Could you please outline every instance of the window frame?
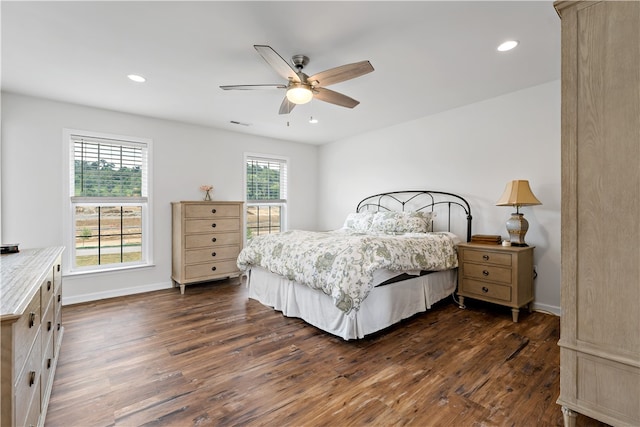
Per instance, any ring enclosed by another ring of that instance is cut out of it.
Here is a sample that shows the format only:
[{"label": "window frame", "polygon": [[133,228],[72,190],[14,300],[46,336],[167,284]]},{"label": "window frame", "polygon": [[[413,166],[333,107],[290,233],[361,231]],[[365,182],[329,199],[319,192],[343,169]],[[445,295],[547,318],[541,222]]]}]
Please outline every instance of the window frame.
[{"label": "window frame", "polygon": [[[289,158],[277,155],[258,153],[244,153],[243,160],[243,198],[245,205],[244,221],[243,228],[244,228],[243,237],[245,246],[247,242],[248,218],[247,212],[250,206],[277,206],[281,208],[280,223],[280,232],[288,231],[288,195],[289,187],[288,182],[290,163]],[[247,166],[249,160],[259,160],[276,162],[284,165],[285,169],[284,178],[281,173],[281,187],[285,190],[284,198],[276,199],[272,201],[266,200],[248,200],[247,195]]]},{"label": "window frame", "polygon": [[[63,131],[64,156],[63,163],[64,168],[63,191],[63,237],[66,248],[63,254],[63,275],[79,275],[112,272],[122,270],[145,268],[153,266],[153,222],[151,213],[153,209],[152,198],[153,157],[152,153],[153,139],[66,128]],[[74,182],[74,142],[78,137],[90,140],[120,142],[124,145],[146,146],[146,180],[143,179],[142,197],[95,197],[75,196]],[[75,222],[76,218],[75,205],[112,206],[141,206],[142,235],[141,242],[142,259],[136,262],[118,263],[88,266],[75,266],[76,249]]]}]

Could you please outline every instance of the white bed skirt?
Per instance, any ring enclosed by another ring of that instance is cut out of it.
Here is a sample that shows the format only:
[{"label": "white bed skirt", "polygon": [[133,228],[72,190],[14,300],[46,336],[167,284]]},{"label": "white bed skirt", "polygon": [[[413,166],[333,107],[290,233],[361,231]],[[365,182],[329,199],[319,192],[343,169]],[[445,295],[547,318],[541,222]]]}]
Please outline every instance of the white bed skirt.
[{"label": "white bed skirt", "polygon": [[301,318],[310,324],[346,340],[360,338],[394,324],[417,313],[425,311],[438,301],[452,294],[456,287],[457,270],[446,270],[374,288],[362,303],[359,311],[346,314],[337,308],[330,297],[323,293],[270,272],[260,267],[253,267],[248,275],[247,282],[249,297],[282,312],[285,316]]}]

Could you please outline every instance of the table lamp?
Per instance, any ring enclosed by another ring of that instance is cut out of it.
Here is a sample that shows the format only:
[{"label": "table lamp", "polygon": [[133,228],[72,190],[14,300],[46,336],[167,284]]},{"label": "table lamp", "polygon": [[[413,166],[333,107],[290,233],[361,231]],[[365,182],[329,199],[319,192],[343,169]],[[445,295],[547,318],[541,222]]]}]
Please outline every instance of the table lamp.
[{"label": "table lamp", "polygon": [[504,192],[496,204],[496,206],[516,206],[516,212],[511,214],[511,216],[507,222],[506,227],[510,237],[511,246],[528,246],[525,242],[524,238],[529,227],[528,221],[525,219],[523,214],[519,212],[519,207],[524,206],[540,205],[542,204],[534,195],[531,191],[528,180],[513,180],[507,184]]}]

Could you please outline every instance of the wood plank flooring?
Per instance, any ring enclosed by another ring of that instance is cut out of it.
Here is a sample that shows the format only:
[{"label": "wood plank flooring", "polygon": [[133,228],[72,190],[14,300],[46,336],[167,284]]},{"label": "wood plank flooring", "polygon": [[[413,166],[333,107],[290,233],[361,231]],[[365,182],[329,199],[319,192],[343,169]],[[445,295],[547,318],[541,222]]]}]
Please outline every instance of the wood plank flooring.
[{"label": "wood plank flooring", "polygon": [[[173,289],[63,307],[64,337],[45,426],[80,426],[346,426],[371,425],[394,426],[562,426],[561,408],[555,403],[559,389],[559,318],[541,313],[521,313],[520,323],[513,324],[510,309],[467,300],[468,310],[459,309],[450,298],[426,312],[365,339],[348,342],[325,333],[297,319],[287,317],[248,298],[246,289],[235,280],[188,286],[184,295]],[[605,425],[579,415],[578,426],[601,426]]]}]

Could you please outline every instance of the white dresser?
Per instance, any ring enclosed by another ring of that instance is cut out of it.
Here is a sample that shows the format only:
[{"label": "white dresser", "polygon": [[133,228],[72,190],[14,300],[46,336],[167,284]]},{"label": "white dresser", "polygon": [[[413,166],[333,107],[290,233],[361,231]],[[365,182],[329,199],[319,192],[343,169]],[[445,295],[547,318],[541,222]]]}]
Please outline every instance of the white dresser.
[{"label": "white dresser", "polygon": [[242,211],[243,203],[234,201],[183,201],[172,203],[172,279],[180,288],[182,294],[186,284],[209,281],[216,279],[239,276],[240,272],[236,264],[238,254],[242,248]]},{"label": "white dresser", "polygon": [[61,310],[62,281],[61,276],[61,262],[62,246],[49,248],[24,250],[19,253],[0,255],[1,357],[0,377],[1,387],[1,407],[0,426],[42,426],[44,422],[63,333]]}]

